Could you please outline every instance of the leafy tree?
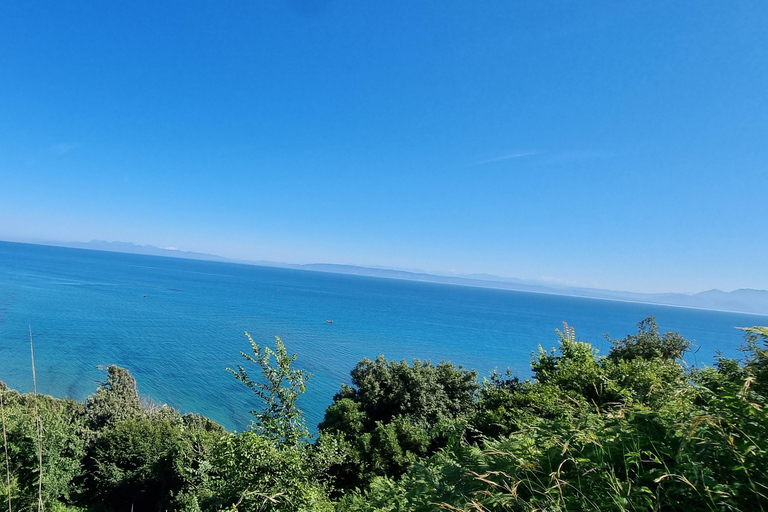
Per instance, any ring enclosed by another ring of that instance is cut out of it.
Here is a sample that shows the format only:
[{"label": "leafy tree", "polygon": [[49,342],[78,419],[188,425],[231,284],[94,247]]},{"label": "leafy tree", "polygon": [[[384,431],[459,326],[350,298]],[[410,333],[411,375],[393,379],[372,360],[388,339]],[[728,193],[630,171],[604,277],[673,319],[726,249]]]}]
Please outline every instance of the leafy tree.
[{"label": "leafy tree", "polygon": [[216,446],[226,434],[223,428],[211,420],[195,415],[181,415],[172,408],[165,407],[151,413],[118,421],[100,431],[89,447],[87,456],[84,460],[86,472],[82,485],[85,490],[83,497],[86,503],[99,503],[107,510],[156,510],[179,509],[203,499],[211,496],[210,483],[212,467],[211,459]]},{"label": "leafy tree", "polygon": [[337,459],[337,448],[328,436],[315,445],[305,442],[309,435],[297,402],[310,376],[306,370],[293,368],[297,355],[289,356],[283,341],[277,336],[275,350],[257,344],[246,331],[254,355],[240,353],[245,359],[257,365],[260,373],[258,380],[252,378],[243,366],[228,370],[256,394],[262,406],[251,411],[256,418],[255,429],[238,434],[227,435],[217,444],[212,461],[211,479],[213,492],[206,504],[217,509],[226,508],[249,510],[332,511],[333,507],[327,495],[324,470]]},{"label": "leafy tree", "polygon": [[612,347],[608,356],[610,360],[629,360],[641,358],[646,360],[661,359],[681,359],[686,352],[690,350],[691,344],[677,332],[668,332],[662,335],[660,333],[654,317],[648,317],[637,324],[639,332],[635,335],[629,335],[623,339],[611,341]]},{"label": "leafy tree", "polygon": [[201,503],[208,502],[213,495],[212,484],[214,470],[213,465],[213,455],[218,445],[226,439],[229,435],[222,426],[210,419],[198,414],[186,414],[181,417],[181,424],[180,435],[173,444],[169,451],[168,463],[164,470],[170,475],[174,482],[171,501],[171,508],[192,512],[201,510]]},{"label": "leafy tree", "polygon": [[109,365],[107,369],[107,380],[100,385],[95,394],[87,398],[86,407],[88,422],[92,429],[98,430],[122,420],[141,417],[143,411],[139,397],[135,380],[128,370],[114,365]]},{"label": "leafy tree", "polygon": [[324,420],[319,427],[321,434],[338,434],[347,448],[347,459],[330,469],[339,490],[365,486],[374,475],[400,475],[412,464],[422,457],[430,455],[442,447],[454,436],[463,434],[464,422],[459,420],[473,411],[478,390],[477,373],[445,362],[434,365],[427,361],[414,360],[412,364],[386,360],[382,355],[375,360],[362,359],[351,372],[353,386],[344,385],[326,412]]},{"label": "leafy tree", "polygon": [[[480,386],[477,380],[477,372],[467,370],[460,366],[456,368],[451,362],[444,362],[434,365],[429,361],[414,360],[410,366],[406,361],[388,361],[381,355],[374,361],[366,358],[360,361],[351,372],[352,387],[343,384],[341,390],[334,398],[334,404],[346,398],[359,404],[359,409],[365,413],[368,427],[379,421],[387,422],[397,416],[408,416],[413,419],[433,423],[442,418],[454,418],[468,413],[473,409],[476,396]],[[324,422],[320,429],[331,427],[328,422]]]},{"label": "leafy tree", "polygon": [[169,480],[170,475],[166,471],[170,451],[175,440],[180,438],[179,425],[166,421],[156,423],[145,417],[116,421],[102,432],[91,446],[86,464],[88,475],[86,486],[88,490],[86,496],[90,501],[102,503],[112,510],[128,510],[135,508],[146,510],[162,510],[163,505],[167,506],[173,485]]},{"label": "leafy tree", "polygon": [[291,367],[297,358],[296,354],[289,356],[286,348],[280,337],[276,336],[275,350],[257,344],[247,332],[245,334],[251,345],[254,356],[241,352],[242,357],[258,366],[261,378],[257,380],[252,379],[244,368],[238,364],[237,371],[228,368],[234,375],[236,379],[242,382],[257,395],[261,402],[262,408],[250,411],[256,418],[258,431],[264,435],[293,444],[309,436],[302,413],[297,404],[299,397],[305,390],[311,374],[305,370]]}]

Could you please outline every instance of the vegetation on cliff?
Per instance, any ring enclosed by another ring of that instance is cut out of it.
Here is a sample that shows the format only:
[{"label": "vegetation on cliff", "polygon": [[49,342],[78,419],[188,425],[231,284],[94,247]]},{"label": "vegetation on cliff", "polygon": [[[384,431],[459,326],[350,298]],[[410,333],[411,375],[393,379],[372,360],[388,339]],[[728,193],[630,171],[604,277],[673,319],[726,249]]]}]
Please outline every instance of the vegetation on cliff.
[{"label": "vegetation on cliff", "polygon": [[[652,318],[640,322],[638,333],[614,341],[606,356],[579,340],[571,326],[558,331],[557,347],[533,354],[531,380],[495,373],[480,381],[476,372],[446,362],[363,360],[351,371],[351,385],[343,385],[312,438],[296,404],[309,379],[278,337],[274,350],[250,340],[252,351],[232,373],[256,394],[253,428],[236,434],[201,416],[143,404],[133,378],[125,369],[109,366],[104,383],[84,403],[44,396],[22,395],[0,384],[4,446],[0,498],[10,510],[34,510],[42,503],[49,510],[125,511],[134,510],[418,511],[435,510],[488,511],[580,510],[765,510],[768,506],[768,328],[747,328],[743,359],[716,358],[712,367],[690,368],[681,359],[691,344],[677,333],[660,333]],[[37,417],[42,425],[42,472],[38,456]]]}]

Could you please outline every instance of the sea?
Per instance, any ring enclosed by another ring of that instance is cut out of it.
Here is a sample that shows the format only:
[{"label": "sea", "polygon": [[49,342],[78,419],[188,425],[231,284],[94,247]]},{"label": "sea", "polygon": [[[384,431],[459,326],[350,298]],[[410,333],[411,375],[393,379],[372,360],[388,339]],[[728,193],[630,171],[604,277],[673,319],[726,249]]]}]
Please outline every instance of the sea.
[{"label": "sea", "polygon": [[25,393],[33,390],[30,342],[32,332],[38,392],[83,401],[107,377],[103,368],[112,363],[131,370],[141,395],[151,402],[209,416],[233,431],[248,429],[253,417],[249,412],[260,407],[256,396],[226,369],[243,365],[255,376],[259,370],[240,356],[252,350],[244,332],[248,331],[257,343],[272,346],[279,335],[291,353],[299,354],[294,365],[312,373],[300,403],[312,431],[358,361],[382,354],[388,359],[446,361],[479,371],[480,378],[508,368],[518,377],[529,378],[532,353],[555,346],[564,322],[576,329],[577,338],[607,353],[606,335],[615,340],[637,331],[636,323],[653,315],[662,331],[677,331],[694,342],[695,350],[685,358],[688,365],[711,365],[718,351],[728,357],[740,357],[744,334],[737,327],[768,324],[765,316],[545,294],[248,265],[5,242],[0,242],[0,380]]}]

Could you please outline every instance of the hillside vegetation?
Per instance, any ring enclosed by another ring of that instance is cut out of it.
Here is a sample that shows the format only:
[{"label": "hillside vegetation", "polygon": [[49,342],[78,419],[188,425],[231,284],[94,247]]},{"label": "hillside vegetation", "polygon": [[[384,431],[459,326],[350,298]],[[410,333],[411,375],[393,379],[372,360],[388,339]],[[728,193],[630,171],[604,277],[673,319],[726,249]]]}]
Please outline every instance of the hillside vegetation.
[{"label": "hillside vegetation", "polygon": [[18,393],[0,383],[4,449],[0,453],[0,510],[105,511],[179,510],[190,511],[412,511],[751,510],[768,510],[768,327],[746,328],[744,356],[738,360],[718,357],[711,367],[689,368],[682,359],[691,344],[677,333],[660,333],[652,317],[641,322],[637,333],[612,342],[610,351],[602,356],[590,344],[579,342],[571,326],[559,331],[556,347],[533,354],[531,380],[495,373],[480,380],[476,372],[446,362],[361,360],[351,372],[351,385],[342,385],[314,436],[308,431],[296,401],[311,381],[279,338],[273,348],[253,342],[243,364],[230,371],[254,393],[254,422],[250,430],[233,434],[206,417],[143,404],[129,371],[110,365],[104,383],[84,402]]}]

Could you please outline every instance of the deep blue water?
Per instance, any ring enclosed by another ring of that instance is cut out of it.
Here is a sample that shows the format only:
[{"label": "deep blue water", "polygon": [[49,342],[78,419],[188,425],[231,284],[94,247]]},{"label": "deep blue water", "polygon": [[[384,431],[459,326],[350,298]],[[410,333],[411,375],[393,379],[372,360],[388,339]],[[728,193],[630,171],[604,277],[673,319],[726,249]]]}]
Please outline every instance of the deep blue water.
[{"label": "deep blue water", "polygon": [[476,369],[483,375],[509,367],[521,377],[528,377],[530,356],[540,343],[547,349],[557,342],[556,330],[565,320],[576,328],[578,338],[606,349],[605,333],[617,338],[636,332],[636,323],[653,314],[663,331],[674,330],[695,341],[700,350],[686,358],[690,364],[709,364],[717,350],[736,358],[743,336],[734,326],[768,325],[768,317],[641,304],[242,265],[0,242],[0,380],[24,392],[32,390],[28,329],[33,329],[39,392],[83,400],[105,376],[96,366],[114,364],[129,368],[137,379],[140,393],[183,410],[203,413],[231,428],[244,429],[250,422],[248,411],[256,406],[252,394],[224,368],[242,363],[238,352],[251,349],[242,331],[249,331],[258,343],[273,343],[275,334],[281,336],[290,351],[300,354],[297,365],[313,372],[302,405],[313,428],[358,360],[382,354],[391,359],[444,359]]}]

